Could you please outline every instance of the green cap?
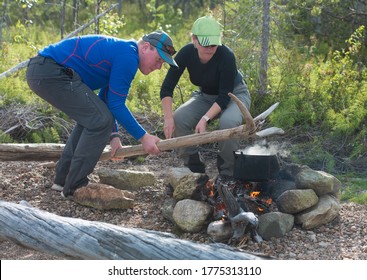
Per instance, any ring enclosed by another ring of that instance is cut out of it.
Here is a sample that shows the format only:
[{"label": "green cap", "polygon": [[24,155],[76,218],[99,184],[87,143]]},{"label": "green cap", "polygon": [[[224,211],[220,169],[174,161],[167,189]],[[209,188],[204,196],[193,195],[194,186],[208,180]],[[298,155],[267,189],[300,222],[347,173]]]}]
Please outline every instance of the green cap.
[{"label": "green cap", "polygon": [[196,35],[201,46],[219,45],[223,45],[221,43],[221,31],[222,29],[220,24],[213,17],[209,16],[205,16],[197,19],[194,23],[192,29],[192,34]]}]

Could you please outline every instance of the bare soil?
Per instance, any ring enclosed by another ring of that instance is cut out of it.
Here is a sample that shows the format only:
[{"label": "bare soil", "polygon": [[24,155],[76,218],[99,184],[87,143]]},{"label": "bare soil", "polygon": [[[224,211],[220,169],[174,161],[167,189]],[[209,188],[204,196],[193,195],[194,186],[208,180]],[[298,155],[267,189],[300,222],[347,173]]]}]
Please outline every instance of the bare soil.
[{"label": "bare soil", "polygon": [[[143,162],[136,159],[126,159],[122,161],[107,161],[99,162],[96,168],[103,167],[138,170],[148,170],[154,172],[158,179],[158,184],[144,188],[136,193],[136,202],[133,209],[103,211],[83,206],[64,198],[57,192],[50,189],[54,174],[54,168],[50,168],[43,162],[0,162],[0,200],[17,203],[24,200],[34,207],[63,216],[110,223],[125,227],[141,228],[174,233],[180,238],[205,243],[212,243],[205,231],[193,234],[180,232],[174,225],[162,216],[160,207],[168,196],[165,173],[168,168],[182,164],[173,153],[166,152],[156,156],[147,156]],[[231,245],[242,249],[250,253],[264,255],[286,260],[294,259],[313,260],[341,260],[345,259],[362,260],[367,260],[367,206],[350,203],[342,203],[340,214],[335,220],[328,224],[313,230],[306,231],[296,226],[284,237],[272,239],[259,244],[246,235],[240,243]],[[51,260],[60,258],[20,246],[10,241],[4,240],[0,242],[0,260]],[[207,164],[209,177],[216,176],[215,159],[215,151],[208,149],[203,154]],[[93,173],[90,177],[91,181],[98,182],[98,176]]]}]

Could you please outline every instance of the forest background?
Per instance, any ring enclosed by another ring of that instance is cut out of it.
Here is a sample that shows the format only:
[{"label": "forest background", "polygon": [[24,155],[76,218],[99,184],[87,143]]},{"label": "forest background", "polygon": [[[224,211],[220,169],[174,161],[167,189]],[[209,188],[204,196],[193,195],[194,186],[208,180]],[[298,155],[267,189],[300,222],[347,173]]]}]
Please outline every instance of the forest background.
[{"label": "forest background", "polygon": [[[170,33],[177,50],[190,41],[190,28],[197,17],[211,14],[220,21],[224,29],[222,41],[233,50],[237,58],[237,65],[243,74],[252,96],[251,114],[255,117],[277,101],[280,105],[269,117],[269,125],[285,129],[287,140],[291,143],[290,150],[291,160],[336,175],[345,185],[343,199],[363,203],[367,203],[367,55],[367,0],[251,0],[102,0],[0,0],[0,77],[0,143],[64,143],[74,123],[67,116],[51,107],[31,92],[26,84],[24,67],[5,76],[4,73],[33,56],[41,49],[64,38],[108,9],[111,10],[76,35],[99,33],[128,39],[132,38],[139,39],[143,35],[160,28]],[[167,67],[146,76],[138,72],[131,88],[127,104],[136,117],[149,126],[149,131],[163,138],[162,128],[163,122],[159,94],[160,89]],[[193,87],[186,73],[175,90],[174,107],[178,106],[188,99]],[[125,144],[134,144],[134,139],[127,137]]]}]

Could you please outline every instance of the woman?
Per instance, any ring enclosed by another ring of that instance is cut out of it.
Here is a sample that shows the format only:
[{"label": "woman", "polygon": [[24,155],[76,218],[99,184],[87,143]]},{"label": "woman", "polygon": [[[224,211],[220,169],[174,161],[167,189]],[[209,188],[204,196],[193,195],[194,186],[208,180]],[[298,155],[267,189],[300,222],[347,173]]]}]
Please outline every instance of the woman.
[{"label": "woman", "polygon": [[[221,26],[213,17],[205,16],[195,20],[192,29],[192,42],[183,47],[175,56],[175,60],[179,67],[178,69],[169,69],[161,88],[160,96],[164,115],[164,133],[166,138],[181,136],[196,133],[201,133],[205,131],[209,121],[219,116],[219,124],[218,129],[232,128],[243,124],[243,117],[238,107],[227,94],[230,92],[237,96],[249,110],[251,102],[250,95],[242,75],[237,69],[235,57],[232,50],[221,43]],[[239,139],[230,139],[219,143],[219,153],[217,157],[217,165],[219,174],[223,179],[233,175],[234,157],[233,152],[239,148]],[[182,105],[173,113],[172,106],[173,91],[185,69],[187,69],[191,82],[199,88],[192,93],[190,99]],[[192,172],[205,173],[205,165],[200,155],[198,147],[187,147],[178,150],[179,155],[184,159],[184,163]]]}]

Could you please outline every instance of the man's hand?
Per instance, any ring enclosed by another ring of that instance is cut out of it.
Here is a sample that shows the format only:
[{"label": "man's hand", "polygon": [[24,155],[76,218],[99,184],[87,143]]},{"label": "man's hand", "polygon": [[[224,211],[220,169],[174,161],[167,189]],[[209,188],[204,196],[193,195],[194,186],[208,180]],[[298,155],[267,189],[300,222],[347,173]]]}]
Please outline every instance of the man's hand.
[{"label": "man's hand", "polygon": [[140,141],[142,144],[144,151],[149,154],[156,154],[160,153],[160,151],[156,144],[158,142],[162,140],[158,137],[147,133],[140,139]]},{"label": "man's hand", "polygon": [[117,150],[123,147],[122,146],[120,139],[117,137],[114,138],[112,138],[110,142],[111,150],[111,156],[113,159],[115,155]]}]

